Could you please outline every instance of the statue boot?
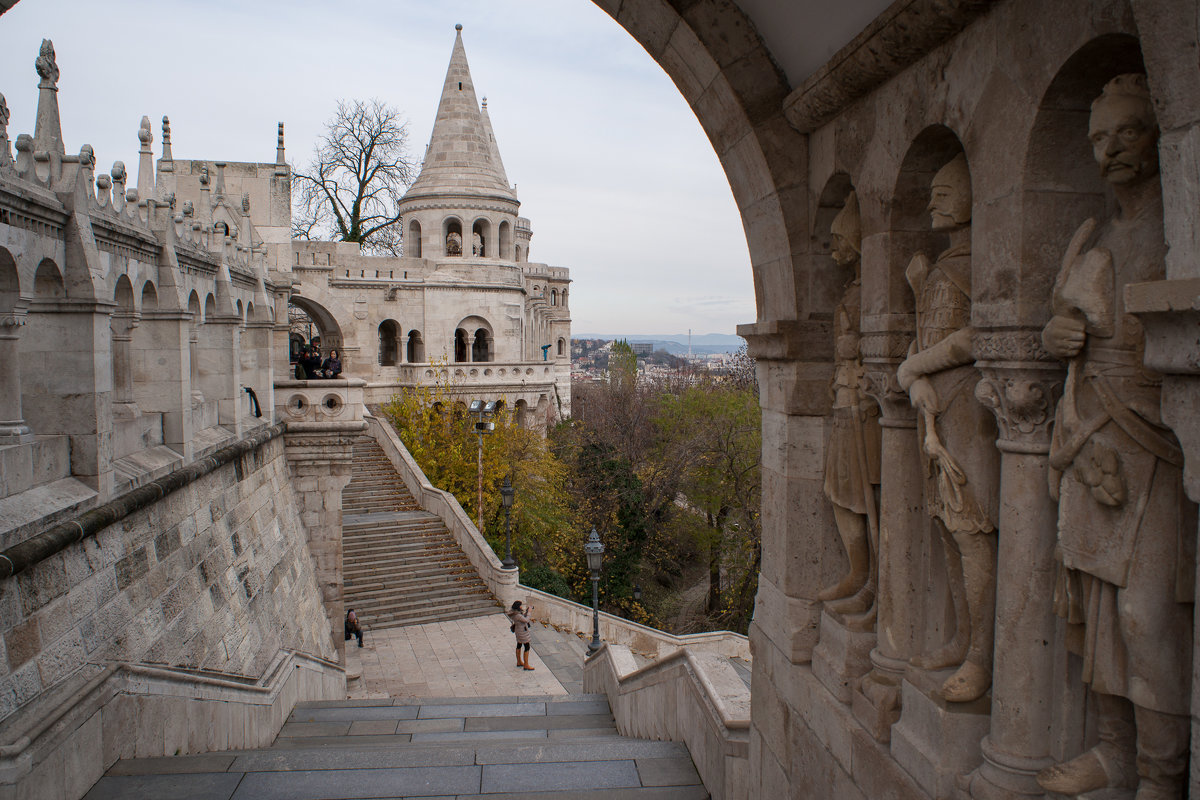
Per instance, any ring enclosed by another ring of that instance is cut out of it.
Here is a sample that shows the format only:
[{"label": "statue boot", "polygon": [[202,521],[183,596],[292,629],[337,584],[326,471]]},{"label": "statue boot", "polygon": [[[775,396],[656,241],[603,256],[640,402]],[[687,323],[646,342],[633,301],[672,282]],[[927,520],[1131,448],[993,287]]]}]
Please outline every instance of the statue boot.
[{"label": "statue boot", "polygon": [[1136,730],[1136,764],[1138,779],[1136,800],[1181,800],[1184,796],[1184,787],[1187,767],[1189,732],[1189,717],[1170,714],[1135,706]]},{"label": "statue boot", "polygon": [[[1099,744],[1071,760],[1050,766],[1040,771],[1036,777],[1038,784],[1048,792],[1072,796],[1104,788],[1133,788],[1139,784],[1133,754],[1135,747],[1134,723],[1130,705],[1126,699],[1117,696],[1095,693],[1094,697],[1098,716]],[[1156,796],[1147,794],[1146,800]]]},{"label": "statue boot", "polygon": [[955,626],[952,638],[941,647],[929,653],[923,653],[912,658],[911,663],[917,668],[927,670],[937,670],[960,665],[966,657],[971,641],[971,628],[970,615],[962,569],[962,555],[952,536],[939,521],[935,519],[935,526],[941,533],[943,541],[948,585],[954,612]]},{"label": "statue boot", "polygon": [[[835,504],[833,507],[836,525],[849,561],[849,571],[840,582],[823,590],[817,595],[817,599],[824,602],[846,599],[851,600],[859,593],[869,586],[870,562],[870,554],[865,516],[859,514]],[[854,610],[863,612],[868,604]],[[837,613],[856,613],[837,611],[831,607]]]},{"label": "statue boot", "polygon": [[961,557],[964,596],[970,627],[970,642],[963,662],[957,671],[946,680],[942,687],[942,695],[949,702],[970,702],[983,696],[991,687],[994,637],[996,548],[996,540],[994,534],[972,533],[956,533],[955,538]]}]

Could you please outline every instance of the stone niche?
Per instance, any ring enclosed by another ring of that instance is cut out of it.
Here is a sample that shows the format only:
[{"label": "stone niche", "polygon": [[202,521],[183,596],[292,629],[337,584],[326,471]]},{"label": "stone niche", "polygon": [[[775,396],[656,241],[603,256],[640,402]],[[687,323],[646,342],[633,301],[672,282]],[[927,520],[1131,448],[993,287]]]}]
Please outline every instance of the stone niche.
[{"label": "stone niche", "polygon": [[[1166,424],[1182,418],[1192,380],[1169,378],[1170,414],[1160,376],[1148,368],[1179,369],[1163,344],[1176,334],[1168,274],[1184,272],[1175,250],[1192,248],[1176,208],[1195,193],[1195,138],[1185,96],[1163,82],[1180,54],[1153,16],[1176,14],[1173,4],[1069,1],[1052,4],[1018,0],[1000,5],[808,133],[806,246],[793,256],[797,284],[807,287],[802,325],[829,324],[835,377],[828,383],[793,381],[798,360],[760,345],[765,414],[806,421],[824,412],[824,445],[810,448],[826,464],[824,510],[764,513],[764,553],[805,554],[802,570],[765,571],[751,637],[755,649],[749,795],[826,797],[993,798],[1108,790],[1111,796],[1181,797],[1187,783],[1196,508],[1184,495],[1183,470],[1196,456]],[[819,480],[812,465],[782,460],[764,487],[764,509],[787,503],[793,482]],[[882,467],[876,476],[852,451],[867,453],[872,438],[846,434],[851,405],[874,425]],[[835,471],[858,470],[856,519],[843,526],[850,502],[829,487]],[[856,254],[839,253],[850,197],[858,210]],[[810,659],[785,635],[802,618]],[[1078,519],[1113,546],[1088,549]],[[856,261],[861,280],[838,267]],[[785,329],[778,319],[755,330]]]}]

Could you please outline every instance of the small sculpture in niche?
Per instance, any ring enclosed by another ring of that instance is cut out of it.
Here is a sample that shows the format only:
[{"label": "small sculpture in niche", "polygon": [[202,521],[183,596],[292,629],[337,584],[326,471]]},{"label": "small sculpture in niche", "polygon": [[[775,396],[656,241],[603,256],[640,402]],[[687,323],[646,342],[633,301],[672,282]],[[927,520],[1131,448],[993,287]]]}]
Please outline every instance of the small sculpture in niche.
[{"label": "small sculpture in niche", "polygon": [[472,254],[481,257],[483,256],[483,243],[481,235],[477,232],[473,232],[472,239]]},{"label": "small sculpture in niche", "polygon": [[462,255],[462,239],[460,234],[452,230],[447,236],[446,243],[446,252],[447,256],[457,257]]},{"label": "small sculpture in niche", "polygon": [[1052,293],[1052,318],[1042,332],[1047,351],[1069,363],[1063,396],[1058,406],[1050,457],[1050,492],[1059,502],[1057,554],[1061,562],[1054,599],[1056,613],[1068,622],[1067,648],[1083,658],[1083,678],[1095,698],[1099,744],[1077,757],[1041,770],[1037,781],[1048,791],[1072,795],[1106,787],[1137,788],[1139,800],[1182,798],[1188,756],[1195,520],[1195,508],[1183,494],[1181,447],[1160,419],[1160,380],[1143,366],[1141,355],[1145,337],[1137,320],[1123,311],[1123,287],[1130,283],[1163,279],[1166,253],[1157,146],[1159,132],[1145,76],[1129,73],[1110,80],[1092,106],[1088,130],[1095,158],[1117,201],[1118,213],[1102,225],[1087,219],[1070,240]]},{"label": "small sculpture in niche", "polygon": [[933,230],[947,232],[951,245],[931,264],[923,254],[915,255],[905,272],[916,298],[917,332],[907,358],[898,369],[897,378],[917,410],[925,478],[925,503],[944,545],[947,576],[955,617],[953,636],[940,648],[912,659],[914,666],[925,669],[959,668],[942,684],[941,693],[948,702],[968,702],[984,695],[991,686],[995,600],[999,467],[992,414],[977,401],[974,391],[980,377],[972,359],[971,296],[971,189],[966,159],[961,153],[938,171],[932,182],[929,209]]},{"label": "small sculpture in niche", "polygon": [[849,561],[849,572],[835,585],[827,588],[818,595],[828,610],[844,618],[848,627],[868,631],[873,625],[877,575],[878,513],[875,488],[880,482],[881,431],[878,423],[879,407],[861,389],[863,370],[859,349],[861,294],[861,230],[858,203],[855,193],[851,192],[831,226],[833,260],[841,267],[852,269],[852,276],[834,313],[835,371],[831,387],[833,406],[832,430],[826,452],[824,490],[833,505],[836,524]]}]

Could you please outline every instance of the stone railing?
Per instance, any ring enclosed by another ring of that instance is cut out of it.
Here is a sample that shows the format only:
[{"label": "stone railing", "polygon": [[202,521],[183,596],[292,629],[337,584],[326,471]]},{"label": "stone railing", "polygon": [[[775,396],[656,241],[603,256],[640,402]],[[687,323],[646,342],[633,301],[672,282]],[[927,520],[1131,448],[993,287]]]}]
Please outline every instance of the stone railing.
[{"label": "stone railing", "polygon": [[0,738],[0,796],[82,798],[116,760],[269,747],[296,703],[344,696],[345,670],[333,662],[292,651],[281,651],[260,680],[216,672],[130,664],[93,665],[6,720]]},{"label": "stone railing", "polygon": [[375,438],[421,508],[438,516],[462,549],[470,562],[495,597],[507,608],[519,595],[517,569],[504,569],[501,562],[453,495],[433,486],[390,426],[377,417],[367,416],[368,434]]},{"label": "stone railing", "polygon": [[287,423],[289,431],[300,430],[307,432],[317,432],[328,426],[339,431],[350,423],[350,427],[361,426],[363,422],[365,381],[358,379],[328,379],[324,380],[276,380],[274,385],[278,421]]},{"label": "stone railing", "polygon": [[[601,612],[599,616],[599,634],[603,642],[625,646],[634,652],[652,659],[660,659],[686,648],[692,653],[751,659],[749,641],[746,636],[727,631],[716,631],[678,636],[613,615]],[[520,584],[519,589],[525,596],[520,598],[533,606],[536,619],[561,630],[570,630],[590,638],[593,630],[593,610],[589,607]]]},{"label": "stone railing", "polygon": [[721,655],[682,649],[639,669],[628,647],[608,644],[586,662],[584,672],[584,692],[607,694],[619,734],[628,736],[685,743],[706,788],[716,800],[744,800],[748,797],[750,692],[732,666]]},{"label": "stone railing", "polygon": [[456,391],[455,380],[469,381],[469,385],[461,386],[462,390],[477,394],[485,391],[487,386],[511,386],[526,383],[542,383],[554,381],[556,360],[542,360],[524,362],[458,362],[446,364],[401,364],[396,366],[401,382],[407,385],[431,386],[448,383],[452,393]]}]

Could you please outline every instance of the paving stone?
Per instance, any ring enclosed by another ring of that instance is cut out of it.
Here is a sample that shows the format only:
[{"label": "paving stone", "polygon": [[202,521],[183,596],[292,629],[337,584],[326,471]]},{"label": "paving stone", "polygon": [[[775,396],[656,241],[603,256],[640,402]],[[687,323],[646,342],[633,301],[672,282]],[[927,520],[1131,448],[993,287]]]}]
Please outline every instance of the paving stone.
[{"label": "paving stone", "polygon": [[350,722],[368,720],[385,720],[416,719],[418,710],[418,706],[381,706],[371,707],[299,709],[293,712],[288,723]]},{"label": "paving stone", "polygon": [[643,786],[668,786],[693,785],[701,782],[691,758],[689,756],[670,758],[636,758],[636,764]]},{"label": "paving stone", "polygon": [[547,714],[553,716],[561,715],[610,714],[610,707],[607,699],[601,699],[569,702],[560,702],[547,705]]},{"label": "paving stone", "polygon": [[490,703],[431,706],[422,706],[418,718],[423,719],[452,717],[541,716],[546,715],[546,706],[544,702],[531,703]]},{"label": "paving stone", "polygon": [[616,740],[602,741],[590,740],[586,743],[570,744],[538,745],[481,747],[476,750],[476,764],[520,764],[541,762],[548,763],[575,761],[642,759],[652,760],[688,757],[686,746],[681,743],[649,741],[616,737]]},{"label": "paving stone", "polygon": [[181,775],[147,775],[103,777],[85,796],[83,800],[230,800],[243,777],[241,773],[197,773]]},{"label": "paving stone", "polygon": [[349,729],[349,722],[315,722],[311,723],[299,722],[288,722],[281,729],[278,735],[279,738],[312,736],[342,736],[347,734]]},{"label": "paving stone", "polygon": [[457,766],[470,766],[476,763],[473,748],[456,747],[381,749],[335,749],[310,747],[287,750],[258,751],[237,756],[232,768],[236,772],[256,772],[298,770],[325,770]]},{"label": "paving stone", "polygon": [[554,729],[570,729],[607,728],[614,729],[614,722],[611,715],[571,715],[544,717],[483,717],[466,719],[464,729],[468,731]]},{"label": "paving stone", "polygon": [[479,793],[481,767],[469,766],[429,767],[301,771],[295,772],[256,772],[247,774],[232,796],[232,800],[347,800],[364,798],[432,797],[451,791],[457,795],[471,795]]},{"label": "paving stone", "polygon": [[351,723],[349,733],[352,736],[371,735],[392,735],[396,733],[398,721],[384,719],[382,720],[357,720]]},{"label": "paving stone", "polygon": [[[709,800],[710,796],[703,786],[695,787],[660,787],[620,788],[590,791],[586,790],[537,793],[524,792],[514,793],[490,793],[484,796],[489,800],[601,800],[679,800]],[[757,798],[754,800],[775,800],[775,798]]]},{"label": "paving stone", "polygon": [[514,739],[523,740],[537,738],[546,738],[546,730],[509,730],[487,731],[468,731],[453,733],[417,733],[412,735],[413,743],[428,742],[442,742],[446,741],[463,742],[484,741],[500,739]]},{"label": "paving stone", "polygon": [[538,763],[519,765],[483,765],[482,793],[523,791],[527,792],[569,790],[592,790],[641,786],[634,762],[629,760],[561,763]]},{"label": "paving stone", "polygon": [[[272,744],[271,749],[279,749],[294,750],[300,748],[319,747],[346,747],[346,741],[345,736],[292,736],[279,738]],[[357,735],[353,741],[353,747],[377,747],[401,745],[410,741],[410,736],[406,734],[395,735]]]},{"label": "paving stone", "polygon": [[392,706],[397,704],[397,700],[391,697],[368,698],[303,702],[296,705],[295,710],[322,708],[364,707],[385,706]]},{"label": "paving stone", "polygon": [[226,772],[236,757],[228,754],[203,754],[199,755],[118,760],[105,774],[109,776],[128,775],[148,775]]}]

